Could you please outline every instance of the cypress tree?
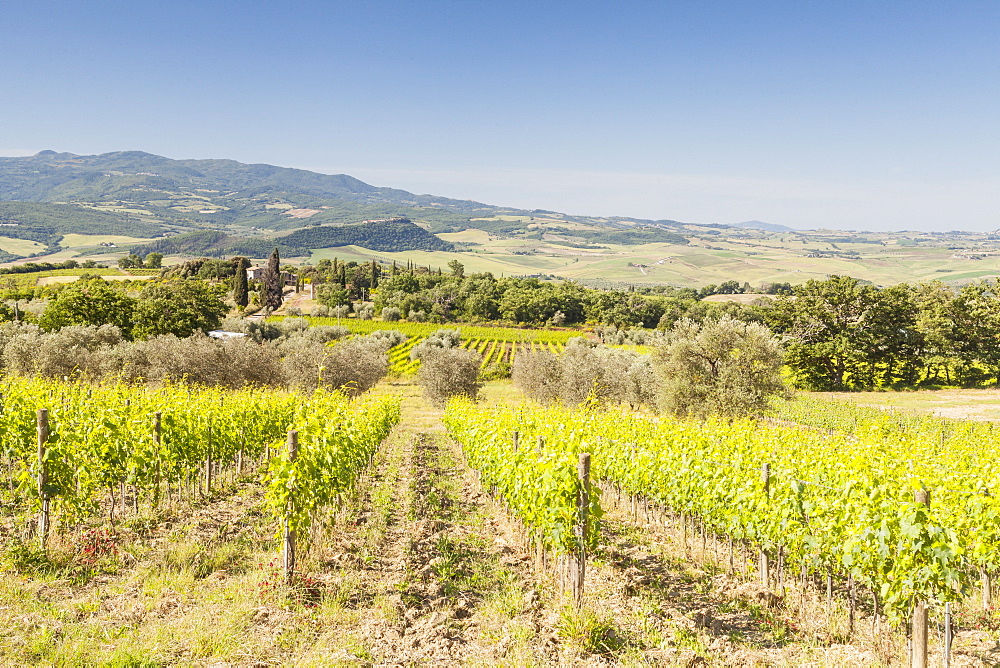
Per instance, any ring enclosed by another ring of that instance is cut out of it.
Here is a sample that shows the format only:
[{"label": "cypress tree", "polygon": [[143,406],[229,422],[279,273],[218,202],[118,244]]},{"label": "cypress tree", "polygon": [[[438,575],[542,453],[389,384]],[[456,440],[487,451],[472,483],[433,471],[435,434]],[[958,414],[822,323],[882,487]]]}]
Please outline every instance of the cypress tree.
[{"label": "cypress tree", "polygon": [[249,296],[247,271],[250,265],[249,261],[246,257],[238,256],[231,259],[235,271],[234,280],[233,295],[234,301],[239,307],[244,308],[249,304]]},{"label": "cypress tree", "polygon": [[277,248],[275,248],[269,258],[262,277],[264,295],[263,296],[263,305],[273,311],[279,308],[282,302],[282,293],[283,287],[281,277],[279,252]]}]

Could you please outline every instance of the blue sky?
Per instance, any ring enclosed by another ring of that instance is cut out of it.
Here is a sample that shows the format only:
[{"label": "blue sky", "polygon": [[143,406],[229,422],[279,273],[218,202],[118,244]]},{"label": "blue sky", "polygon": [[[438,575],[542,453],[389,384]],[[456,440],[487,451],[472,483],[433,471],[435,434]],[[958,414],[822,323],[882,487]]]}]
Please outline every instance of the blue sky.
[{"label": "blue sky", "polygon": [[0,155],[28,154],[44,149],[88,153],[138,149],[176,158],[222,157],[354,175],[371,183],[490,203],[584,214],[633,216],[701,222],[736,222],[753,219],[805,228],[992,230],[1000,227],[1000,2],[419,2],[144,2],[0,0]]}]

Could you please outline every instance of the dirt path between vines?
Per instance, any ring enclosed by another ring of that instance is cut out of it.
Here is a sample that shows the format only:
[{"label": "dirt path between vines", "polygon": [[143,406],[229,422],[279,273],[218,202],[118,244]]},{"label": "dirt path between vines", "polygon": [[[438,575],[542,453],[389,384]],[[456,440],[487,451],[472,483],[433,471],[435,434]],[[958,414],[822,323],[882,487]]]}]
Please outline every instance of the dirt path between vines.
[{"label": "dirt path between vines", "polygon": [[475,479],[454,443],[444,435],[439,413],[426,404],[413,384],[401,381],[388,388],[403,397],[404,415],[401,425],[385,444],[358,513],[350,523],[360,528],[338,534],[327,550],[326,562],[336,565],[333,574],[334,588],[353,591],[345,600],[345,609],[351,612],[343,626],[326,628],[313,645],[295,657],[294,662],[357,661],[388,665],[490,663],[506,657],[531,662],[548,662],[531,641],[538,637],[538,593],[533,571],[508,543],[507,531],[484,496],[477,492]]}]

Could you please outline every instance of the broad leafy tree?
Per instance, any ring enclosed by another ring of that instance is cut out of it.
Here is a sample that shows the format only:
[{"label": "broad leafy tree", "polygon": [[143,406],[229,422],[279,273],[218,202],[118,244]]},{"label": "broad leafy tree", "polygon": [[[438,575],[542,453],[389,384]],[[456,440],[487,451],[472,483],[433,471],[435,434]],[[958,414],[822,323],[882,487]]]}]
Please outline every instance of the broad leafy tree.
[{"label": "broad leafy tree", "polygon": [[850,277],[834,276],[824,281],[811,280],[795,289],[795,295],[780,297],[766,313],[767,322],[773,330],[788,337],[787,360],[801,384],[818,390],[865,389],[893,383],[899,371],[913,375],[905,370],[916,363],[915,357],[920,348],[919,332],[916,327],[916,309],[910,289],[903,285],[883,290]]},{"label": "broad leafy tree", "polygon": [[220,290],[204,281],[196,280],[170,280],[153,282],[145,286],[141,292],[135,309],[133,333],[136,338],[148,338],[163,334],[171,334],[181,337],[189,336],[196,331],[209,331],[218,327],[222,317],[228,310],[220,294]]},{"label": "broad leafy tree", "polygon": [[82,279],[68,285],[53,296],[40,317],[39,323],[43,329],[50,331],[69,325],[98,325],[109,324],[117,326],[126,338],[131,337],[133,313],[136,307],[136,300],[128,295],[123,289],[98,277]]}]

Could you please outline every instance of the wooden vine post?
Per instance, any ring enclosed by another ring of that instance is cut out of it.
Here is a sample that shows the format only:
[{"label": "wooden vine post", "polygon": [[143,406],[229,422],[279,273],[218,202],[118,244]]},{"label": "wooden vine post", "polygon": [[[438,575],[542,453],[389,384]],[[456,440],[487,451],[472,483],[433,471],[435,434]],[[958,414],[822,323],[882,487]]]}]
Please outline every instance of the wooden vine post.
[{"label": "wooden vine post", "polygon": [[[286,515],[284,523],[284,568],[286,580],[290,585],[293,581],[295,566],[295,531],[290,528],[286,509]],[[290,462],[295,462],[297,457],[298,443],[298,432],[295,430],[289,430],[287,436],[287,444]]]},{"label": "wooden vine post", "polygon": [[[153,442],[156,455],[156,482],[154,498],[154,505],[158,507],[160,499],[161,471],[161,450],[162,412],[156,411],[153,415]],[[169,495],[169,480],[168,482],[168,497]]]},{"label": "wooden vine post", "polygon": [[206,496],[210,497],[212,492],[213,476],[212,468],[213,466],[213,433],[211,420],[209,420],[207,431],[207,442],[205,466],[205,478]]},{"label": "wooden vine post", "polygon": [[[759,554],[760,574],[760,584],[765,588],[769,588],[769,557],[765,546],[762,546]],[[765,503],[769,503],[769,483],[770,471],[769,462],[762,465],[761,477],[763,488]]]},{"label": "wooden vine post", "polygon": [[[928,613],[925,600],[915,601],[913,612],[912,625],[912,659],[911,664],[913,668],[927,668],[928,664]],[[930,507],[930,491],[923,489],[915,490],[915,502]]]},{"label": "wooden vine post", "polygon": [[[982,611],[988,613],[992,607],[992,580],[991,575],[984,563],[980,570],[980,574],[982,598]],[[989,491],[984,489],[981,493],[985,496],[989,496]]]},{"label": "wooden vine post", "polygon": [[584,589],[586,562],[587,531],[590,494],[590,475],[591,457],[589,453],[580,453],[578,464],[578,474],[580,482],[577,504],[577,521],[576,532],[577,540],[576,553],[573,560],[573,568],[571,585],[574,602],[578,608],[582,603]]},{"label": "wooden vine post", "polygon": [[41,500],[41,510],[39,518],[38,530],[41,550],[45,551],[50,527],[50,502],[48,496],[48,479],[46,461],[46,449],[49,433],[48,409],[38,409],[37,414],[37,430],[38,464],[39,468],[38,477],[38,493]]}]

